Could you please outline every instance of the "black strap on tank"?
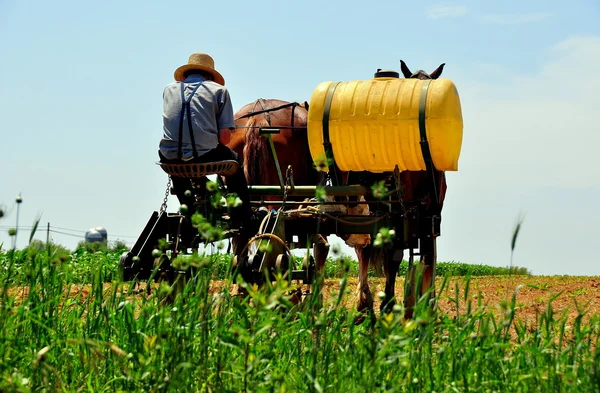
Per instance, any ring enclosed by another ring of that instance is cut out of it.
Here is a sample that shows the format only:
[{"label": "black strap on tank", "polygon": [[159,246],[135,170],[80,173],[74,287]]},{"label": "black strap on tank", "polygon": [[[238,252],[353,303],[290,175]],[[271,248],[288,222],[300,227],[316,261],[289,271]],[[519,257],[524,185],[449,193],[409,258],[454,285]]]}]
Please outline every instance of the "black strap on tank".
[{"label": "black strap on tank", "polygon": [[186,101],[185,96],[185,83],[181,81],[181,95],[182,105],[180,115],[179,133],[178,148],[178,159],[182,159],[183,153],[182,155],[183,123],[184,114],[188,113],[187,114],[188,125],[190,136],[190,141],[192,145],[193,153],[193,157],[196,158],[198,157],[198,153],[196,148],[195,139],[193,134],[191,114],[191,101],[199,87],[202,85],[201,81],[193,90],[190,96]]},{"label": "black strap on tank", "polygon": [[435,164],[433,162],[427,138],[426,127],[426,105],[428,90],[431,80],[424,80],[421,91],[419,107],[419,120],[420,142],[423,158],[425,162],[427,171],[431,179],[433,190],[434,202],[436,209],[439,205],[439,198]]},{"label": "black strap on tank", "polygon": [[323,144],[325,151],[327,161],[327,165],[332,176],[332,182],[334,186],[339,185],[339,177],[337,165],[336,165],[330,140],[329,127],[329,120],[332,100],[336,88],[339,82],[335,82],[330,85],[325,98],[323,117],[322,122],[323,140],[324,140]]}]

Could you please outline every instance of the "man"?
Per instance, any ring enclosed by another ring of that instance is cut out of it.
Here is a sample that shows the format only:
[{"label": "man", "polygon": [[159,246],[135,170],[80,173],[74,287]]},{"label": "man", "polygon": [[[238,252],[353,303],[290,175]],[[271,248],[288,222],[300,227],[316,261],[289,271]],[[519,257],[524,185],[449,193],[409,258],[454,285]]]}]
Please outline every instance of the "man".
[{"label": "man", "polygon": [[[243,225],[248,228],[252,215],[249,194],[241,163],[237,154],[226,145],[230,140],[230,132],[235,127],[231,100],[222,75],[215,69],[212,57],[204,53],[194,53],[189,58],[188,63],[178,68],[174,74],[175,81],[165,87],[163,94],[163,136],[159,145],[159,155],[161,162],[180,163],[197,163],[227,160],[236,160],[240,165],[239,170],[233,175],[226,177],[228,191],[237,194],[242,202],[241,208],[237,209],[232,220],[235,226]],[[191,209],[194,205],[194,195],[185,196],[185,190],[192,190],[190,179],[173,176],[172,179],[175,192],[181,204],[185,204]]]}]

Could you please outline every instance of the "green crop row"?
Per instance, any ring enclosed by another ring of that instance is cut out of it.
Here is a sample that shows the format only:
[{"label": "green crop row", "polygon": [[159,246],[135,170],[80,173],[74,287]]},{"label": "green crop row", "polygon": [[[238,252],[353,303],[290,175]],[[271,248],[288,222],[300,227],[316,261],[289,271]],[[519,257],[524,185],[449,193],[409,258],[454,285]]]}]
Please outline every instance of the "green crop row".
[{"label": "green crop row", "polygon": [[[103,268],[105,277],[109,282],[118,279],[118,261],[125,249],[109,249],[105,247],[97,251],[87,248],[79,248],[74,252],[55,246],[51,246],[50,253],[46,252],[45,248],[37,246],[15,251],[15,260],[20,261],[35,258],[60,266],[60,270],[71,277],[72,281],[76,283],[90,282],[94,271],[99,267]],[[452,262],[438,262],[436,266],[436,276],[485,276],[514,274],[515,275],[526,275],[530,274],[525,268],[513,267],[511,271],[509,267],[498,267]],[[358,276],[358,261],[345,257],[339,258],[328,258],[325,267],[325,278],[340,278],[347,272],[349,276]],[[224,280],[229,273],[233,256],[230,254],[218,253],[211,256],[210,260],[213,267],[213,280]],[[26,283],[29,273],[26,264],[18,263],[14,266],[12,278],[14,284]],[[0,253],[0,268],[6,269],[9,252]],[[405,275],[409,264],[405,261],[401,265],[399,275]],[[382,276],[382,271],[372,268],[369,276]],[[296,261],[299,265],[302,257],[297,257]]]},{"label": "green crop row", "polygon": [[[424,300],[418,303],[414,320],[404,321],[400,303],[390,315],[366,315],[363,324],[355,324],[356,312],[342,305],[342,297],[348,293],[348,274],[341,276],[339,292],[323,301],[316,290],[299,305],[293,304],[287,280],[257,289],[240,284],[248,291],[247,297],[233,296],[227,288],[211,292],[209,283],[229,256],[213,255],[196,261],[195,274],[170,304],[163,299],[175,289],[162,284],[149,294],[118,283],[104,284],[114,279],[117,254],[77,252],[68,256],[10,252],[2,256],[0,283],[0,392],[69,392],[92,391],[129,392],[542,392],[567,391],[571,393],[597,391],[600,386],[600,317],[593,315],[588,319],[582,309],[574,320],[555,314],[551,301],[534,322],[517,319],[517,291],[511,301],[501,304],[500,315],[491,313],[469,294],[468,280],[465,288],[450,288],[444,280],[437,288],[437,296],[460,307],[465,312],[448,314],[429,310]],[[13,287],[16,281],[23,281],[24,287]],[[90,284],[83,289],[76,284],[82,282]]]}]

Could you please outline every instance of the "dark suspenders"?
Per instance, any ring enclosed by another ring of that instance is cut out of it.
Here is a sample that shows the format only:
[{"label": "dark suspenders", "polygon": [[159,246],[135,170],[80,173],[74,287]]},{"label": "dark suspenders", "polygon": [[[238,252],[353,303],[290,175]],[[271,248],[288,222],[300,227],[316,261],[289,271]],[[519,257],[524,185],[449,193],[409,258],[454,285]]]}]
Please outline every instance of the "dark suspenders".
[{"label": "dark suspenders", "polygon": [[185,96],[185,83],[181,82],[181,94],[182,106],[180,114],[179,134],[178,147],[178,159],[181,160],[182,158],[182,150],[183,128],[183,122],[184,114],[188,113],[187,114],[188,125],[190,136],[190,141],[192,145],[193,153],[193,157],[196,158],[198,157],[198,153],[196,147],[195,139],[193,134],[191,114],[191,106],[190,104],[197,90],[202,84],[201,82],[195,87],[190,96],[186,101]]}]

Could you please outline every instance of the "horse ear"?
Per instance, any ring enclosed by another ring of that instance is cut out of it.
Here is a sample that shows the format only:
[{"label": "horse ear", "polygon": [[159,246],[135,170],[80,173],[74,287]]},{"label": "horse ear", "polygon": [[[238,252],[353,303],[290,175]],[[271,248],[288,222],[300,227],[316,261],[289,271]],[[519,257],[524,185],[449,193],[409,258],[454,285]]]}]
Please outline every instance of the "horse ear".
[{"label": "horse ear", "polygon": [[445,63],[442,63],[437,69],[433,71],[430,75],[432,79],[437,79],[442,73],[443,69],[445,65]]},{"label": "horse ear", "polygon": [[412,73],[403,60],[400,60],[401,66],[401,70],[405,78],[410,78],[412,75]]}]

